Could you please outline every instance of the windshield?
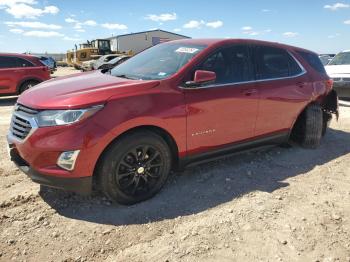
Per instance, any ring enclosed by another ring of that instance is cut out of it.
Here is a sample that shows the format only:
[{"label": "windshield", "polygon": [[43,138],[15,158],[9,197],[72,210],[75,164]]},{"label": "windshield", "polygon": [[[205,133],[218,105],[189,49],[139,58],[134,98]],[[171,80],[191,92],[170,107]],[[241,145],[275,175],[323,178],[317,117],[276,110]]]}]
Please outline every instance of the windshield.
[{"label": "windshield", "polygon": [[350,65],[350,52],[342,52],[344,53],[340,53],[333,58],[329,64],[330,65]]},{"label": "windshield", "polygon": [[155,46],[131,58],[117,67],[114,68],[111,72],[112,75],[127,78],[145,80],[158,80],[167,78],[173,75],[177,72],[207,46],[201,45],[196,45],[176,43],[168,43]]},{"label": "windshield", "polygon": [[109,61],[111,64],[113,64],[117,62],[123,58],[125,57],[116,57]]}]

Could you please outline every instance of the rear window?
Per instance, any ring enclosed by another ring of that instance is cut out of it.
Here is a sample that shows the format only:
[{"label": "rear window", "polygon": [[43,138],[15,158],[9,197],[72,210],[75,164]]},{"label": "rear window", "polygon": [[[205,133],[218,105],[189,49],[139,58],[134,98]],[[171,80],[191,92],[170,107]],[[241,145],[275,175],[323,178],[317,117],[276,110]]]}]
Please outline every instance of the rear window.
[{"label": "rear window", "polygon": [[300,51],[296,52],[303,57],[303,58],[313,69],[322,74],[326,74],[326,72],[325,68],[320,59],[318,56],[318,55],[308,52]]}]

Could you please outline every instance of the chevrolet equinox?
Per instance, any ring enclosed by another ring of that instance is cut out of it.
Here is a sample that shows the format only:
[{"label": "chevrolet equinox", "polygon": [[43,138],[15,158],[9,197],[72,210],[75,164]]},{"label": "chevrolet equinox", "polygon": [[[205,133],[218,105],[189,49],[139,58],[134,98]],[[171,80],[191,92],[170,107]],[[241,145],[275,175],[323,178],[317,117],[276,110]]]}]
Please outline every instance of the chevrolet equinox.
[{"label": "chevrolet equinox", "polygon": [[98,71],[77,74],[47,81],[24,92],[15,105],[8,137],[9,150],[12,161],[34,181],[46,186],[60,188],[86,194],[91,192],[93,184],[112,200],[125,204],[132,204],[148,199],[156,194],[165,183],[171,170],[180,170],[189,164],[219,157],[225,154],[265,146],[285,144],[292,140],[307,148],[317,148],[334,113],[338,116],[338,98],[321,62],[316,54],[307,50],[285,45],[260,41],[231,39],[221,40],[196,40],[173,41],[155,46],[133,57],[124,63],[105,73]]}]

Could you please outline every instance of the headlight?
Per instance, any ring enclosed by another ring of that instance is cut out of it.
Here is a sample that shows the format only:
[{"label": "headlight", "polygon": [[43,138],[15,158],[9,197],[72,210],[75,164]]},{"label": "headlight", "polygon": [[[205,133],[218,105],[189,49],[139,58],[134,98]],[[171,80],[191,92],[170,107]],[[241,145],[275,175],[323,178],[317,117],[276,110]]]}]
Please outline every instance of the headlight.
[{"label": "headlight", "polygon": [[66,125],[74,123],[82,120],[87,118],[91,116],[103,108],[103,105],[98,105],[100,106],[95,106],[90,108],[73,110],[48,110],[42,111],[38,114],[36,116],[36,120],[39,127],[55,126]]}]

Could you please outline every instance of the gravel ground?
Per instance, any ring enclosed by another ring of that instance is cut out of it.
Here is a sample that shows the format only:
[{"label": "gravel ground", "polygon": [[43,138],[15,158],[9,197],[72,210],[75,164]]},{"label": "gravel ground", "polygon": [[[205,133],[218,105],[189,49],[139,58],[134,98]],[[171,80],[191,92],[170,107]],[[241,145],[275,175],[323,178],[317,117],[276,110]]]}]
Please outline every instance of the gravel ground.
[{"label": "gravel ground", "polygon": [[[161,193],[151,200],[129,207],[113,204],[100,195],[84,197],[56,190],[44,189],[33,183],[8,160],[6,150],[6,135],[15,98],[0,98],[0,261],[350,261],[350,118],[350,103],[342,102],[340,120],[333,122],[319,149],[307,150],[295,146],[291,148],[273,148],[269,150],[247,153],[191,168],[182,173],[173,175]],[[63,69],[72,74],[72,69]],[[60,70],[57,75],[65,74]]]}]

